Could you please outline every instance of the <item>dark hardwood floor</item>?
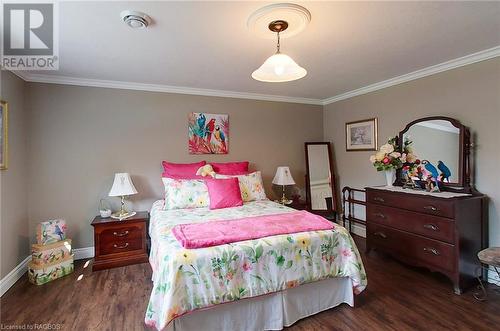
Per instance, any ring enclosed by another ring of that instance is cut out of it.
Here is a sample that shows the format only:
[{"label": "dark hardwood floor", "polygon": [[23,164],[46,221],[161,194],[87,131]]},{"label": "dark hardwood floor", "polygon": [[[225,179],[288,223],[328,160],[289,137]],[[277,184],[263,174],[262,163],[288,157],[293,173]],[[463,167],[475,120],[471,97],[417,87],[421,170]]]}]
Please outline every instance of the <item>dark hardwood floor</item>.
[{"label": "dark hardwood floor", "polygon": [[[460,296],[453,294],[452,286],[445,277],[406,266],[377,252],[372,252],[367,256],[363,255],[368,277],[368,288],[356,300],[356,308],[351,308],[345,304],[302,320],[287,329],[288,331],[333,330],[475,330],[500,330],[500,293],[495,286],[488,286],[489,298],[485,303],[475,300],[472,294],[476,289],[472,289]],[[12,325],[36,324],[52,323],[52,329],[67,330],[145,330],[143,320],[152,285],[150,281],[151,272],[148,264],[135,265],[91,273],[91,265],[85,266],[85,261],[77,261],[74,274],[42,286],[32,286],[24,276],[0,299],[1,323],[0,329],[6,329]],[[356,238],[360,251],[364,251],[364,239]]]}]

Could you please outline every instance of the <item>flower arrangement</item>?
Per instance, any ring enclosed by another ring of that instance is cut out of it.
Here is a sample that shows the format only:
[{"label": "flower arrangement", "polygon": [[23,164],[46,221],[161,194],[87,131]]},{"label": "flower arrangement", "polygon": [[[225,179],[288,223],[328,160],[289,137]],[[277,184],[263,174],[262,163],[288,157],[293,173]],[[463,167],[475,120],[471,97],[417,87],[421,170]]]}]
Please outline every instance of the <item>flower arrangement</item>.
[{"label": "flower arrangement", "polygon": [[407,154],[404,155],[397,151],[398,147],[397,142],[397,138],[395,137],[390,139],[389,139],[387,143],[381,146],[378,152],[370,157],[370,161],[376,169],[378,171],[383,171],[396,169],[400,169],[407,160]]},{"label": "flower arrangement", "polygon": [[416,156],[412,147],[413,141],[412,141],[407,137],[405,137],[403,145],[403,152],[401,156],[401,160],[403,163],[402,167],[403,171],[407,171],[409,173],[415,173],[418,169],[421,162]]}]

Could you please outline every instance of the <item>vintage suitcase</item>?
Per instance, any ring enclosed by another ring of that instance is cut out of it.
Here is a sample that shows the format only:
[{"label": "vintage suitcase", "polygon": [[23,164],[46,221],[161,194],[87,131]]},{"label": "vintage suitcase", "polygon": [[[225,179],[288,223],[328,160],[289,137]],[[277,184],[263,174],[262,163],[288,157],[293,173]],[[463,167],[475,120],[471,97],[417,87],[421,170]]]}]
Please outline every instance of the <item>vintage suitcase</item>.
[{"label": "vintage suitcase", "polygon": [[52,220],[41,222],[37,225],[37,233],[36,237],[37,241],[37,244],[44,245],[50,244],[59,241],[66,239],[66,224],[65,220],[59,219],[55,219],[57,220]]},{"label": "vintage suitcase", "polygon": [[32,247],[32,258],[31,263],[40,267],[48,264],[60,262],[66,259],[70,256],[72,252],[71,243],[71,239],[64,239],[66,240],[56,242],[52,244],[45,245],[33,244]]},{"label": "vintage suitcase", "polygon": [[30,262],[28,266],[28,277],[30,282],[36,285],[41,285],[62,277],[67,275],[73,272],[74,268],[74,263],[72,254],[65,260],[48,264],[42,266],[36,265]]}]

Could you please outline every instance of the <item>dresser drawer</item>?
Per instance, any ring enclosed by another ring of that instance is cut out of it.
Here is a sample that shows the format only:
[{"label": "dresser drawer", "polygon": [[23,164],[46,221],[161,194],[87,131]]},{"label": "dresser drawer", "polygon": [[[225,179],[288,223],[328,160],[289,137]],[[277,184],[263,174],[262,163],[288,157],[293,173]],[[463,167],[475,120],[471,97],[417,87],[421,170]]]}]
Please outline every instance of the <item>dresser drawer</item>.
[{"label": "dresser drawer", "polygon": [[424,266],[430,266],[449,271],[455,271],[455,246],[453,245],[401,231],[376,224],[370,223],[367,226],[370,245],[386,249],[389,253],[393,253],[417,260]]},{"label": "dresser drawer", "polygon": [[442,199],[431,197],[420,196],[417,194],[400,194],[374,189],[368,189],[366,201],[370,203],[400,208],[427,214],[450,218],[454,218],[454,201],[451,199]]},{"label": "dresser drawer", "polygon": [[382,225],[387,226],[425,236],[430,238],[444,241],[452,244],[455,243],[455,221],[447,218],[430,215],[409,211],[371,203],[367,203],[367,222],[373,222]]}]

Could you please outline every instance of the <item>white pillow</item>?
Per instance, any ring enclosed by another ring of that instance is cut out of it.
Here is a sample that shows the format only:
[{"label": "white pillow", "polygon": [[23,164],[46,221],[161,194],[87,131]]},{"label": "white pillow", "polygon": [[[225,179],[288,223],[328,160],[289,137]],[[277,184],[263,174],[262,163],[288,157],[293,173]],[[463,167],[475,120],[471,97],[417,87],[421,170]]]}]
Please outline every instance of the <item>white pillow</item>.
[{"label": "white pillow", "polygon": [[205,180],[175,179],[163,177],[162,180],[165,187],[165,199],[164,210],[177,209],[194,208],[207,207],[209,204],[209,198],[208,189],[204,181]]},{"label": "white pillow", "polygon": [[267,198],[264,188],[260,170],[252,173],[244,175],[216,175],[216,177],[221,179],[226,178],[237,177],[238,179],[243,202],[246,202],[260,200],[266,200]]}]

